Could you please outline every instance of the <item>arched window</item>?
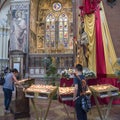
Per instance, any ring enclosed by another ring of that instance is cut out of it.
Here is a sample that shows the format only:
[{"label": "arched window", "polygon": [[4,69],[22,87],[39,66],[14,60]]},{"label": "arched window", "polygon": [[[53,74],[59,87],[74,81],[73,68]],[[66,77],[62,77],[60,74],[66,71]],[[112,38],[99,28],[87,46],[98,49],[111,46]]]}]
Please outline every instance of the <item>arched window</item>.
[{"label": "arched window", "polygon": [[63,13],[63,15],[62,13],[59,17],[59,42],[60,44],[58,45],[62,44],[65,46],[63,47],[68,47],[68,19],[67,15]]},{"label": "arched window", "polygon": [[46,42],[45,43],[46,47],[55,47],[55,18],[53,14],[51,13],[47,15],[46,20]]}]

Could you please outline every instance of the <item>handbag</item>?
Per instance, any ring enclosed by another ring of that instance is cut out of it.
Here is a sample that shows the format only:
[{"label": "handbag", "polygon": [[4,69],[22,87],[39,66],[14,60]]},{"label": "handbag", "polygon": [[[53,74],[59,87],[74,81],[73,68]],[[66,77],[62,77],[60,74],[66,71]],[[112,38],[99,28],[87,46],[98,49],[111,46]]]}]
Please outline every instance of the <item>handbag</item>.
[{"label": "handbag", "polygon": [[[90,97],[91,99],[90,95],[88,95],[85,94],[80,96],[81,97],[81,101],[79,99],[79,103],[80,101],[82,106],[82,109],[86,112],[88,112],[91,108],[91,101]],[[81,80],[79,76],[76,77],[80,80]],[[86,87],[89,87],[87,85],[86,85]],[[82,86],[82,85],[81,84],[81,86]],[[86,89],[87,89],[87,88],[86,88]]]},{"label": "handbag", "polygon": [[0,77],[0,85],[4,85],[5,81],[5,78],[4,77]]}]

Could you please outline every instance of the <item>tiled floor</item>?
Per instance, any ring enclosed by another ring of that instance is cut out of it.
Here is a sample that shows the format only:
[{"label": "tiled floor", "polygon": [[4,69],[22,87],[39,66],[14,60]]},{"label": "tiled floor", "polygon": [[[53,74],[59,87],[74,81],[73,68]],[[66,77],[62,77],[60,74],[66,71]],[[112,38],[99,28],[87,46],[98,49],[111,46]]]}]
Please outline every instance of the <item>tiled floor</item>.
[{"label": "tiled floor", "polygon": [[[74,120],[74,109],[70,107],[67,107],[68,110],[70,114],[70,118],[68,118],[64,108],[63,106],[64,105],[60,103],[56,100],[54,100],[51,105],[51,107],[47,117],[47,120]],[[14,120],[14,118],[12,114],[9,114],[5,115],[4,113],[3,98],[3,94],[1,86],[0,87],[0,120]],[[115,105],[117,106],[112,106],[111,112],[108,120],[120,120],[120,105]],[[91,111],[88,114],[88,120],[100,120],[98,114],[97,109],[96,111],[96,107],[92,107]],[[48,101],[44,100],[37,99],[36,102],[35,100],[38,109],[41,110],[38,108],[43,108],[42,111],[43,116],[45,112],[44,112],[48,103]],[[30,113],[31,117],[30,118],[18,119],[19,120],[36,120],[35,115],[35,113],[31,104],[30,105]],[[22,106],[22,103],[21,104]]]}]

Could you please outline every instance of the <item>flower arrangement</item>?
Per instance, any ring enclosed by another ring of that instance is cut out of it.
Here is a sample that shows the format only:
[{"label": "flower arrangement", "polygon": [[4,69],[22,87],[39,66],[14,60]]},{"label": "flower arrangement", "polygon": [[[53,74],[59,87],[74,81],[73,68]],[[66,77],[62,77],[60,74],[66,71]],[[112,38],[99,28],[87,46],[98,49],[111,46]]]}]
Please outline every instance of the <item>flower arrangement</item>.
[{"label": "flower arrangement", "polygon": [[84,74],[85,78],[92,78],[96,77],[95,73],[91,70],[85,69],[83,71],[83,76]]},{"label": "flower arrangement", "polygon": [[71,78],[73,78],[74,77],[73,72],[74,74],[74,70],[72,69],[67,69],[69,70],[65,69],[62,71],[61,72],[61,76],[68,79]]},{"label": "flower arrangement", "polygon": [[[74,76],[75,70],[73,69],[67,69],[69,70],[65,69],[62,71],[61,71],[60,75],[64,78],[70,79],[68,78],[74,78]],[[84,75],[86,79],[91,78],[95,78],[96,76],[96,75],[93,71],[88,69],[89,68],[84,68],[83,71],[83,75]]]},{"label": "flower arrangement", "polygon": [[64,69],[66,70],[61,71],[61,76],[64,78],[69,78],[70,74],[69,76],[68,70]]}]

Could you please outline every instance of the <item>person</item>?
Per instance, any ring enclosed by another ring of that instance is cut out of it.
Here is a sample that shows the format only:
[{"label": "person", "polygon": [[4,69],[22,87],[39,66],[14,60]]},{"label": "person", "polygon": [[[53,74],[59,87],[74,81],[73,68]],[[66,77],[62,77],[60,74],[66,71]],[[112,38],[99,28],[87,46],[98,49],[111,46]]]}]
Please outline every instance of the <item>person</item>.
[{"label": "person", "polygon": [[75,102],[75,108],[77,119],[78,120],[87,120],[87,116],[86,112],[82,109],[82,104],[80,103],[82,102],[77,102],[78,99],[80,99],[80,101],[81,101],[83,93],[84,95],[86,90],[87,90],[86,83],[86,82],[82,73],[83,68],[81,64],[77,64],[75,67],[75,71],[74,86],[75,86],[74,89],[73,101]]},{"label": "person", "polygon": [[10,110],[9,109],[12,97],[12,92],[14,89],[14,83],[19,84],[18,80],[16,78],[18,74],[18,70],[17,69],[13,69],[12,72],[8,73],[6,76],[4,85],[3,85],[4,99],[5,113],[10,113]]}]

